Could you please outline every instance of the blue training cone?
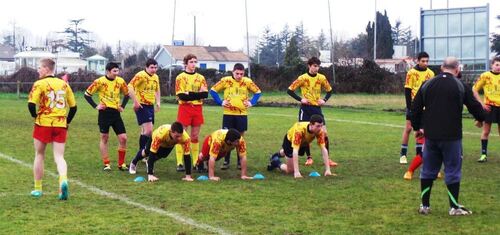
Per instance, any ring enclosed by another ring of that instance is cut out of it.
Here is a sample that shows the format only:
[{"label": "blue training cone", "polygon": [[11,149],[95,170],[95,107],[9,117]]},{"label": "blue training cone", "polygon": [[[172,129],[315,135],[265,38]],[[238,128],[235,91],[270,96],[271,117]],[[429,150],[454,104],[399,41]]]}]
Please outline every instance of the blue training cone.
[{"label": "blue training cone", "polygon": [[262,175],[263,174],[258,173],[256,173],[253,177],[253,179],[258,180],[262,180],[266,178]]},{"label": "blue training cone", "polygon": [[320,177],[321,176],[318,172],[314,171],[310,173],[309,176],[312,177]]},{"label": "blue training cone", "polygon": [[200,181],[207,181],[209,178],[206,176],[204,175],[202,175],[198,177],[197,180]]},{"label": "blue training cone", "polygon": [[134,181],[135,182],[144,182],[145,180],[145,178],[141,176],[139,176],[135,178]]}]

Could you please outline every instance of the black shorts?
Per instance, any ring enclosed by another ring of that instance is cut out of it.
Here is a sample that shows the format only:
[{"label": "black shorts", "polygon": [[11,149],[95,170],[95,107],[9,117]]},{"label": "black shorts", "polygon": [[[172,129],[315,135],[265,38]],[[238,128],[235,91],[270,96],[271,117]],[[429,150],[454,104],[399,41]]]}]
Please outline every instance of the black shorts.
[{"label": "black shorts", "polygon": [[233,128],[237,130],[241,133],[247,131],[248,125],[248,119],[246,115],[223,115],[223,119],[222,128],[224,129],[228,129]]},{"label": "black shorts", "polygon": [[500,124],[500,107],[494,106],[490,106],[491,111],[487,113],[485,120],[485,122],[491,124],[491,123],[495,123]]},{"label": "black shorts", "polygon": [[[310,121],[311,116],[315,114],[317,114],[324,118],[321,107],[320,106],[308,105],[301,105],[299,112],[298,120],[301,122]],[[326,125],[326,120],[324,120],[324,125]]]},{"label": "black shorts", "polygon": [[105,134],[109,133],[109,128],[112,127],[114,131],[117,135],[121,134],[126,133],[126,131],[123,120],[122,119],[119,111],[115,109],[109,108],[108,108],[104,110],[100,110],[98,114],[98,125],[101,133]]},{"label": "black shorts", "polygon": [[411,110],[407,108],[406,107],[405,112],[406,120],[411,120]]},{"label": "black shorts", "polygon": [[[173,149],[174,147],[165,148],[160,146],[158,149],[156,154],[159,159],[162,158],[166,158],[170,153]],[[152,141],[150,140],[149,140],[146,145],[145,149],[144,149],[146,157],[147,156],[149,156],[150,152],[151,145]]]},{"label": "black shorts", "polygon": [[[286,156],[286,157],[291,158],[293,157],[293,150],[291,142],[287,139],[287,135],[285,134],[282,145],[282,147]],[[301,146],[299,149],[298,155],[300,156],[304,156],[305,153],[305,149],[309,146]]]},{"label": "black shorts", "polygon": [[152,122],[154,125],[154,114],[155,114],[153,105],[149,105],[141,104],[142,108],[139,108],[136,112],[135,111],[138,124],[139,125],[141,125],[145,123]]}]

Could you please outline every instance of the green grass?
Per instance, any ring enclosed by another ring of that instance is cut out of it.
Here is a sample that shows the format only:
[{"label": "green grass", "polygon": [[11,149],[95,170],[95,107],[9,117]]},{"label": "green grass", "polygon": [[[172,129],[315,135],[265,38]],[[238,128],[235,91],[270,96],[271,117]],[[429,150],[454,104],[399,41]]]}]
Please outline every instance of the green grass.
[{"label": "green grass", "polygon": [[[249,130],[245,137],[248,143],[249,175],[262,172],[267,178],[262,181],[241,181],[233,163],[229,171],[216,170],[216,174],[223,179],[219,182],[183,182],[181,173],[175,172],[175,157],[171,156],[158,162],[155,169],[161,181],[154,183],[133,183],[134,176],[114,169],[110,174],[102,171],[98,148],[97,114],[79,95],[78,112],[70,127],[65,157],[68,163],[70,178],[125,197],[133,201],[179,214],[232,233],[249,234],[399,234],[415,232],[425,234],[494,234],[499,230],[500,206],[498,199],[500,192],[499,176],[500,166],[498,136],[491,136],[488,163],[480,165],[474,161],[479,157],[479,129],[472,126],[472,120],[464,119],[464,162],[460,202],[474,211],[471,217],[453,218],[447,215],[448,203],[445,186],[442,180],[437,181],[433,189],[431,202],[433,210],[430,216],[421,216],[416,213],[419,202],[420,183],[417,179],[410,182],[401,179],[407,166],[400,166],[398,162],[400,141],[404,117],[402,112],[384,112],[379,110],[392,105],[384,99],[401,99],[392,96],[346,95],[354,98],[378,100],[373,106],[359,104],[354,108],[324,108],[331,140],[331,157],[341,165],[333,170],[339,176],[294,180],[292,176],[266,171],[268,154],[279,149],[284,134],[296,119],[298,108],[253,107],[249,115]],[[49,175],[44,176],[44,195],[40,200],[29,197],[32,186],[32,170],[0,157],[1,174],[0,181],[0,230],[4,234],[45,234],[49,233],[94,234],[146,233],[151,234],[207,234],[205,230],[184,224],[165,216],[126,204],[122,201],[101,196],[70,182],[70,200],[63,202],[57,200],[57,180]],[[32,121],[27,110],[26,100],[18,100],[14,96],[0,95],[0,105],[3,113],[0,117],[0,152],[28,163],[33,161]],[[131,159],[137,148],[139,130],[130,103],[123,114],[129,139],[127,159]],[[204,110],[206,124],[202,128],[202,137],[220,127],[222,112],[220,107],[207,106]],[[177,106],[164,104],[156,119],[157,125],[175,121]],[[300,159],[302,175],[307,175],[312,171],[323,171],[318,148],[313,145],[315,164],[311,167],[302,166],[305,159]],[[44,169],[56,172],[50,148],[48,148]],[[116,139],[113,135],[111,142],[112,163],[116,163]],[[140,165],[138,175],[145,175],[144,165]],[[414,154],[412,139],[409,154]],[[377,123],[402,126],[389,127]]]}]

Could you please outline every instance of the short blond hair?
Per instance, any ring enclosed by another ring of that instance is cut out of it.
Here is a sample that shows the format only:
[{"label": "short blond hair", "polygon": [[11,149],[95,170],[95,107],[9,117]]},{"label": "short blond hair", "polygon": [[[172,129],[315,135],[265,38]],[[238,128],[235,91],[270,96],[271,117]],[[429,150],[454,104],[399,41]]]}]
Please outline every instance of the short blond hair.
[{"label": "short blond hair", "polygon": [[55,63],[56,64],[54,60],[50,58],[44,58],[40,60],[40,65],[47,68],[51,71],[54,71],[55,67]]}]

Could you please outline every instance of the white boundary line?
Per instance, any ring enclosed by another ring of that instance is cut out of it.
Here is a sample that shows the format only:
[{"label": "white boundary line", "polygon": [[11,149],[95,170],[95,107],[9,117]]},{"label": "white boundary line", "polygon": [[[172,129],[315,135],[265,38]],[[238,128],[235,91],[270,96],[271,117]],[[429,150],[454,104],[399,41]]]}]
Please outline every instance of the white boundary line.
[{"label": "white boundary line", "polygon": [[[391,124],[385,123],[381,123],[364,121],[348,120],[343,119],[339,119],[325,118],[325,120],[330,121],[342,122],[347,123],[351,123],[369,125],[380,126],[403,129],[405,127],[402,125]],[[258,115],[271,116],[288,117],[292,117],[290,118],[296,117],[295,115],[268,113],[265,113],[261,114],[256,114]],[[466,135],[479,136],[482,134],[478,132],[464,132],[462,133]],[[212,112],[216,111],[218,110],[205,109],[204,110]],[[496,137],[499,135],[497,134],[490,133],[490,136],[494,136]],[[177,109],[177,107],[168,107],[166,108]]]},{"label": "white boundary line", "polygon": [[[192,219],[179,214],[175,212],[168,211],[160,208],[146,205],[141,203],[135,202],[125,196],[105,191],[94,186],[86,184],[78,180],[72,179],[71,178],[70,182],[81,187],[90,191],[95,194],[113,199],[116,199],[126,204],[143,209],[147,211],[154,212],[161,215],[169,217],[183,224],[185,224],[207,231],[219,234],[225,235],[230,233],[220,228],[209,225],[208,224],[200,223]],[[9,161],[20,165],[24,167],[32,169],[32,165],[7,155],[0,152],[0,158],[4,159]],[[50,171],[45,170],[45,173],[57,179],[58,175]]]}]

